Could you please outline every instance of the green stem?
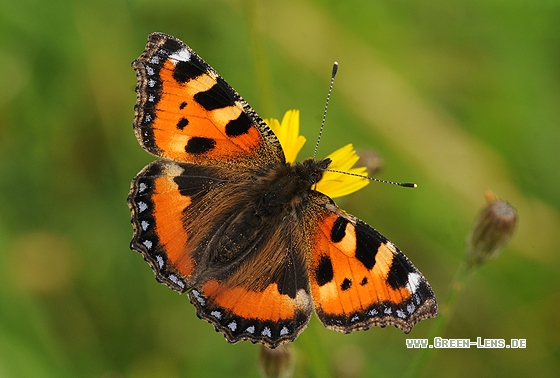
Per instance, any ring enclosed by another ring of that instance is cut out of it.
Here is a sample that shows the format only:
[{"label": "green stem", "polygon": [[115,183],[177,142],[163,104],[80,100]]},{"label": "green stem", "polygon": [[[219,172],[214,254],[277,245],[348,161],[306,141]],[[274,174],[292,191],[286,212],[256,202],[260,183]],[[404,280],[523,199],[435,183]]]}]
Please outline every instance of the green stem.
[{"label": "green stem", "polygon": [[[428,341],[433,342],[434,338],[443,335],[451,319],[457,304],[458,299],[474,270],[468,266],[464,259],[459,266],[451,282],[449,290],[444,300],[441,304],[439,309],[439,313],[435,320],[428,336]],[[426,348],[419,351],[409,369],[406,376],[410,378],[420,376],[427,364],[434,355],[436,348]]]}]

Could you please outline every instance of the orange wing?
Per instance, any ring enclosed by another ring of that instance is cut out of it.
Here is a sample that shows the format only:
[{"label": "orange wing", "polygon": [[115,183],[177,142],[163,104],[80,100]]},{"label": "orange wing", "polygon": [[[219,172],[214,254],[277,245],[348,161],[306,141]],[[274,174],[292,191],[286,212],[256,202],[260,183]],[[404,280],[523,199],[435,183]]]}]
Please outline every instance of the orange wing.
[{"label": "orange wing", "polygon": [[[141,252],[145,260],[150,264],[156,275],[157,280],[180,292],[186,291],[197,280],[196,273],[201,270],[197,265],[195,252],[200,238],[198,233],[186,228],[185,212],[195,211],[198,199],[208,193],[212,195],[219,190],[220,184],[228,178],[223,169],[174,162],[166,160],[157,160],[144,168],[132,181],[128,202],[132,215],[134,234],[131,244],[131,248]],[[186,183],[179,179],[187,170],[193,177]],[[205,231],[210,225],[201,226],[201,230]]]},{"label": "orange wing", "polygon": [[370,226],[358,219],[342,211],[333,203],[329,203],[318,193],[314,191],[315,203],[324,203],[322,207],[314,207],[319,226],[312,230],[311,243],[312,252],[309,261],[310,286],[317,315],[324,325],[331,329],[347,333],[376,326],[395,325],[407,334],[419,320],[437,316],[437,305],[434,294],[428,282],[399,249]]},{"label": "orange wing", "polygon": [[234,89],[230,87],[220,75],[183,42],[173,37],[160,33],[151,33],[144,52],[133,64],[138,79],[137,100],[135,111],[134,130],[141,145],[149,152],[157,156],[179,161],[231,165],[234,160],[236,166],[252,166],[285,160],[283,152],[277,138],[266,124]]},{"label": "orange wing", "polygon": [[189,292],[189,298],[196,308],[199,317],[207,320],[213,324],[218,332],[222,332],[230,344],[243,340],[248,340],[254,343],[259,342],[273,349],[282,343],[294,341],[307,325],[310,319],[313,308],[304,264],[293,266],[288,258],[278,265],[282,274],[275,277],[263,275],[261,270],[240,268],[246,275],[246,282],[251,280],[250,274],[258,274],[263,280],[264,287],[254,287],[227,279],[223,280],[213,279],[207,281]]},{"label": "orange wing", "polygon": [[250,201],[257,197],[253,192],[255,188],[249,185],[251,173],[214,166],[176,162],[162,159],[151,163],[140,172],[133,181],[128,199],[134,230],[131,248],[139,251],[151,266],[158,281],[179,292],[187,292],[191,301],[196,307],[198,316],[209,321],[232,343],[243,340],[262,343],[270,347],[294,340],[306,327],[313,309],[303,248],[305,244],[295,222],[274,221],[272,226],[255,215]]}]

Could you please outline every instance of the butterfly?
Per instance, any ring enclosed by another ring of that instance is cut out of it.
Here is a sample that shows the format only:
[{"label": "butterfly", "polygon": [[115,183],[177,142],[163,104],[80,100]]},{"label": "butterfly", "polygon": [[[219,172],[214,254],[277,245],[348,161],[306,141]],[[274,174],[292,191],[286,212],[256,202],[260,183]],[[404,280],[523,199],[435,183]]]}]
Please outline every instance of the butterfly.
[{"label": "butterfly", "polygon": [[134,133],[145,150],[159,158],[141,170],[132,182],[128,200],[134,231],[131,248],[141,253],[152,268],[158,281],[181,293],[186,292],[199,317],[208,321],[231,343],[246,340],[273,348],[296,339],[308,324],[313,311],[327,328],[346,333],[378,326],[395,325],[407,334],[419,320],[437,316],[437,302],[431,287],[425,278],[395,245],[366,223],[340,209],[331,198],[314,189],[332,162],[329,158],[321,160],[308,159],[294,164],[287,163],[283,149],[273,131],[223,78],[182,41],[166,34],[151,33],[143,54],[132,63],[137,75]]}]

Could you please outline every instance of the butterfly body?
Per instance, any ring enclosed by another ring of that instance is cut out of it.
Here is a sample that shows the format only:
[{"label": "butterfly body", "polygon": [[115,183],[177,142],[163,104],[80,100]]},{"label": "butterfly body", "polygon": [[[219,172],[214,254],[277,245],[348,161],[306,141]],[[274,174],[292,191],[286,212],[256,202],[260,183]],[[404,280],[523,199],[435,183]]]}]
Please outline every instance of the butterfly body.
[{"label": "butterfly body", "polygon": [[332,161],[307,159],[300,163],[288,163],[278,140],[270,128],[239,95],[216,72],[181,41],[161,33],[152,33],[144,53],[133,64],[138,76],[137,101],[134,128],[140,144],[149,152],[161,158],[143,169],[132,182],[128,200],[135,232],[130,247],[140,252],[152,267],[159,281],[180,292],[187,292],[200,317],[209,321],[231,342],[248,340],[272,347],[294,340],[305,328],[314,309],[322,322],[329,328],[343,332],[349,332],[374,326],[395,325],[407,333],[420,319],[436,316],[437,305],[431,288],[422,275],[394,245],[368,225],[338,208],[331,198],[314,189]]}]

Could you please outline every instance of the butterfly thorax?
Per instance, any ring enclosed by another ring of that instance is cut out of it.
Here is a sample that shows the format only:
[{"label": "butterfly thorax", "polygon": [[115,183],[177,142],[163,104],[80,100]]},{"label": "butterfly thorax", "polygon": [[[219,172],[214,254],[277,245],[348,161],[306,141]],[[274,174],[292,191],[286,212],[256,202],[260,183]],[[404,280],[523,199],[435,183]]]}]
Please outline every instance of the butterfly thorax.
[{"label": "butterfly thorax", "polygon": [[310,158],[301,162],[290,164],[284,164],[274,167],[267,175],[263,184],[264,188],[264,192],[259,203],[259,209],[265,214],[273,214],[279,211],[285,211],[287,207],[294,207],[303,202],[307,197],[313,185],[317,183],[322,177],[324,172],[332,161],[329,158],[318,161]]}]

